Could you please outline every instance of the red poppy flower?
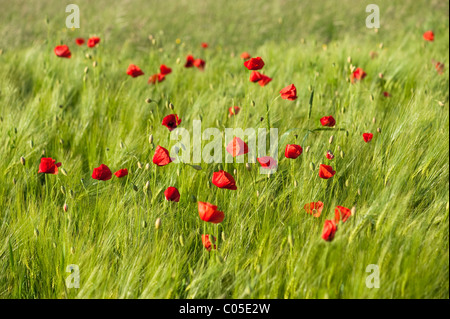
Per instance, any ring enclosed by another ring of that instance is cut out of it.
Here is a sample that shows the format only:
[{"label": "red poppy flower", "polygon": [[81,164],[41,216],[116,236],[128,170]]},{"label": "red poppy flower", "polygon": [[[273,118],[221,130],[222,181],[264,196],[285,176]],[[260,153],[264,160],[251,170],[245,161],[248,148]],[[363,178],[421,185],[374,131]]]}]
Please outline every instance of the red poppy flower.
[{"label": "red poppy flower", "polygon": [[434,35],[433,31],[426,31],[423,35],[424,40],[429,41],[434,41]]},{"label": "red poppy flower", "polygon": [[100,38],[98,37],[92,37],[88,39],[87,46],[91,48],[95,47],[100,41]]},{"label": "red poppy flower", "polygon": [[332,220],[326,220],[324,224],[324,226],[322,234],[322,238],[326,241],[332,241],[334,238],[335,234],[337,230],[337,226],[335,222]]},{"label": "red poppy flower", "polygon": [[251,58],[248,60],[244,62],[244,66],[249,70],[258,70],[262,69],[264,65],[264,61],[259,57],[255,58]]},{"label": "red poppy flower", "polygon": [[218,211],[216,206],[206,202],[200,202],[199,200],[198,205],[198,209],[200,218],[204,221],[209,222],[216,224],[222,222],[224,218],[224,214],[222,211]]},{"label": "red poppy flower", "polygon": [[235,184],[235,181],[232,175],[222,170],[218,171],[220,172],[215,172],[213,173],[212,182],[214,185],[220,188],[228,189],[232,190],[236,190],[237,188]]},{"label": "red poppy flower", "polygon": [[137,66],[133,64],[130,64],[127,70],[127,74],[134,78],[139,76],[144,75],[144,72]]},{"label": "red poppy flower", "polygon": [[261,77],[259,81],[258,82],[259,85],[263,87],[268,84],[268,83],[272,81],[272,78],[269,77],[265,75],[261,74]]},{"label": "red poppy flower", "polygon": [[59,57],[65,58],[69,58],[71,57],[71,53],[68,46],[66,45],[59,45],[54,48],[54,50],[55,54]]},{"label": "red poppy flower", "polygon": [[251,83],[252,82],[257,82],[261,80],[262,76],[262,74],[256,71],[252,71],[252,72],[249,79]]},{"label": "red poppy flower", "polygon": [[285,150],[285,156],[286,158],[295,159],[302,154],[303,149],[302,148],[300,145],[291,144],[287,144]]},{"label": "red poppy flower", "polygon": [[172,69],[163,64],[160,67],[160,74],[165,75],[170,74],[172,71]]},{"label": "red poppy flower", "polygon": [[334,176],[336,172],[335,172],[331,166],[323,164],[320,164],[319,171],[319,177],[324,179],[328,179]]},{"label": "red poppy flower", "polygon": [[194,66],[194,62],[195,60],[193,56],[192,55],[188,55],[186,59],[185,67],[188,68],[192,67]]},{"label": "red poppy flower", "polygon": [[384,93],[383,91],[383,95],[386,97],[391,97],[391,94],[389,92],[385,91]]},{"label": "red poppy flower", "polygon": [[331,127],[335,126],[336,122],[332,115],[328,116],[325,116],[320,119],[321,125],[324,126]]},{"label": "red poppy flower", "polygon": [[92,177],[93,179],[105,181],[111,179],[112,177],[112,173],[108,166],[101,164],[101,165],[93,170]]},{"label": "red poppy flower", "polygon": [[372,140],[373,136],[373,134],[371,133],[363,133],[363,138],[366,143],[370,142]]},{"label": "red poppy flower", "polygon": [[261,167],[269,169],[275,168],[277,165],[277,161],[273,158],[269,156],[263,156],[265,157],[257,158],[257,159],[261,166]]},{"label": "red poppy flower", "polygon": [[357,68],[351,75],[350,77],[351,83],[355,83],[357,80],[361,80],[365,78],[367,74],[366,73],[362,68]]},{"label": "red poppy flower", "polygon": [[119,178],[121,178],[127,175],[128,175],[128,169],[126,168],[122,169],[121,169],[115,172],[114,175]]},{"label": "red poppy flower", "polygon": [[297,92],[296,88],[294,84],[292,84],[284,88],[280,91],[281,97],[282,99],[286,99],[292,101],[296,99],[297,99]]},{"label": "red poppy flower", "polygon": [[233,106],[235,107],[230,107],[229,110],[229,114],[230,116],[237,115],[239,113],[240,109],[240,107],[238,106]]},{"label": "red poppy flower", "polygon": [[179,202],[180,196],[180,194],[177,188],[173,187],[169,187],[165,190],[164,194],[167,201],[170,201]]},{"label": "red poppy flower", "polygon": [[204,43],[201,43],[202,48],[206,49],[207,47],[208,49],[208,43],[202,42]]},{"label": "red poppy flower", "polygon": [[341,219],[343,221],[341,222],[346,222],[346,221],[351,215],[351,210],[345,207],[341,206],[336,206],[335,211],[335,221],[336,225]]},{"label": "red poppy flower", "polygon": [[312,202],[304,205],[304,210],[309,214],[314,216],[315,217],[320,217],[321,214],[324,206],[324,203],[320,201],[316,202]]},{"label": "red poppy flower", "polygon": [[201,70],[204,70],[205,65],[205,61],[201,59],[195,59],[193,63],[195,67],[196,67]]},{"label": "red poppy flower", "polygon": [[170,158],[168,150],[158,145],[156,149],[152,160],[154,164],[158,165],[159,166],[164,166],[172,162],[172,159]]},{"label": "red poppy flower", "polygon": [[445,69],[445,65],[444,64],[433,60],[434,65],[438,74],[442,75],[443,74]]},{"label": "red poppy flower", "polygon": [[244,52],[240,55],[241,59],[246,60],[250,59],[251,57],[249,53],[248,52]]},{"label": "red poppy flower", "polygon": [[248,153],[248,146],[243,140],[238,137],[234,137],[234,139],[228,144],[226,148],[227,152],[231,154],[234,157]]},{"label": "red poppy flower", "polygon": [[[216,244],[212,245],[209,235],[202,235],[202,243],[204,247],[205,247],[207,251],[211,251],[213,249],[217,249]],[[215,243],[216,241],[216,239],[213,235],[212,237]]]},{"label": "red poppy flower", "polygon": [[170,131],[174,130],[181,122],[181,119],[178,118],[177,114],[170,114],[163,118],[162,125],[166,126],[169,130]]},{"label": "red poppy flower", "polygon": [[333,160],[335,156],[334,155],[330,150],[327,150],[326,155],[327,159],[332,160]]},{"label": "red poppy flower", "polygon": [[82,38],[76,38],[75,40],[76,44],[80,46],[84,44],[85,42],[86,41]]},{"label": "red poppy flower", "polygon": [[55,160],[51,158],[41,158],[41,163],[40,161],[39,169],[38,173],[53,174],[55,175],[58,174],[58,167],[62,166],[60,162],[56,163],[56,160]]},{"label": "red poppy flower", "polygon": [[164,81],[165,77],[165,75],[160,73],[156,74],[154,74],[150,76],[148,80],[148,84],[155,84],[155,83]]}]

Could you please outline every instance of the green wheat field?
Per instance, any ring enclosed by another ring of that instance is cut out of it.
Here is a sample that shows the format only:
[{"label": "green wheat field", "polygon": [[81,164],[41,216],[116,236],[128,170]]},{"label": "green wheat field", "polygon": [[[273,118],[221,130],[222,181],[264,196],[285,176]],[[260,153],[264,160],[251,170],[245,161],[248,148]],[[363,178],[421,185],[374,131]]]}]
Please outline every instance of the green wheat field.
[{"label": "green wheat field", "polygon": [[[248,1],[201,0],[167,1],[46,1],[0,0],[0,189],[0,298],[441,298],[449,297],[449,1],[296,1],[292,0]],[[180,162],[158,167],[151,161],[158,145],[169,150],[177,142],[169,140],[169,130],[160,123],[168,114],[177,114],[182,121],[179,126],[193,132],[193,120],[201,120],[202,128],[252,128],[278,128],[278,170],[272,174],[259,174],[260,163],[200,163],[201,169]],[[250,74],[240,57],[243,51],[266,62],[261,72],[273,79],[264,87],[249,81]],[[336,205],[353,209],[348,221],[339,224],[333,241],[321,238],[325,221],[334,219]],[[226,217],[217,225],[199,219],[198,201],[213,203]],[[100,181],[91,177],[94,168],[106,164],[113,173],[122,168],[130,170],[126,177]],[[211,182],[212,174],[223,169],[235,178],[237,190],[220,189]],[[380,28],[366,28],[366,5],[373,3],[380,7]],[[66,5],[76,3],[80,10],[80,28],[66,28]],[[51,157],[62,164],[57,175],[38,173],[42,157]],[[161,63],[173,69],[161,83],[147,84],[148,77],[159,72]],[[368,265],[376,265],[379,270],[379,288],[367,287]],[[296,159],[284,158],[285,144],[300,144],[304,152]],[[304,204],[318,201],[325,203],[320,217],[313,217],[304,210]],[[298,99],[290,101],[280,98],[280,89],[295,83]],[[78,265],[79,288],[68,286],[68,265]],[[204,70],[184,67],[187,55],[205,60]],[[166,201],[164,192],[168,186],[176,187],[181,195],[179,202]],[[320,164],[331,165],[337,174],[328,180],[319,177]],[[75,43],[76,38],[88,39],[94,35],[102,40],[93,48]],[[214,235],[217,249],[207,250],[202,243],[202,234]],[[64,44],[70,48],[71,58],[56,57],[54,47]],[[135,79],[126,74],[130,63],[139,66],[145,74]],[[323,129],[320,119],[331,114],[336,120],[336,127]],[[351,84],[353,69],[362,68],[368,76]],[[422,35],[432,29],[435,41],[426,41]],[[372,141],[365,144],[362,133],[374,133]],[[231,106],[240,106],[239,114],[228,115]],[[335,154],[333,161],[324,157],[327,150]],[[437,69],[437,61],[446,67]]]}]

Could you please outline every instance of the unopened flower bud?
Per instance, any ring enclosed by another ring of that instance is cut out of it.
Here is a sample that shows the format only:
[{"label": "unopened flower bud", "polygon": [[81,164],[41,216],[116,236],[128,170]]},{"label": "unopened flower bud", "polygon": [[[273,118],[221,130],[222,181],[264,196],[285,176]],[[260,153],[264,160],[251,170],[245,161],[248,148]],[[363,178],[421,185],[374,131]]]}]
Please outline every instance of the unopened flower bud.
[{"label": "unopened flower bud", "polygon": [[26,161],[24,157],[20,157],[20,161],[23,166],[25,166],[26,162]]},{"label": "unopened flower bud", "polygon": [[248,163],[246,163],[245,166],[248,172],[249,171],[250,173],[251,169],[251,165]]},{"label": "unopened flower bud", "polygon": [[161,227],[161,222],[162,224],[161,219],[162,218],[157,218],[155,222],[155,228],[158,229]]},{"label": "unopened flower bud", "polygon": [[65,212],[69,211],[68,210],[68,206],[66,202],[63,206],[64,213]]},{"label": "unopened flower bud", "polygon": [[329,144],[332,144],[334,140],[334,136],[332,135],[329,140]]}]

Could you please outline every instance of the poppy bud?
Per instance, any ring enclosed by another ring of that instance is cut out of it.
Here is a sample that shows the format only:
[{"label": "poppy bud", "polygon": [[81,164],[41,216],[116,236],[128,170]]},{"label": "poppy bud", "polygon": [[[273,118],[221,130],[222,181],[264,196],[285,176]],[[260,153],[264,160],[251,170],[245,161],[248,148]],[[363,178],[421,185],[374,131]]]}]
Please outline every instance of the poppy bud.
[{"label": "poppy bud", "polygon": [[96,60],[95,62],[94,60],[93,65],[94,68],[97,67],[98,64]]},{"label": "poppy bud", "polygon": [[362,189],[358,188],[357,192],[360,197],[361,195],[361,190]]},{"label": "poppy bud", "polygon": [[168,107],[170,108],[168,109],[174,110],[174,105],[171,103],[169,103]]},{"label": "poppy bud", "polygon": [[381,133],[381,128],[377,128],[377,132],[380,133]]},{"label": "poppy bud", "polygon": [[343,159],[345,155],[345,154],[342,149],[340,152],[340,157]]},{"label": "poppy bud", "polygon": [[119,146],[122,150],[124,147],[124,143],[122,142],[120,142]]},{"label": "poppy bud", "polygon": [[375,123],[376,123],[376,119],[377,118],[373,117],[372,122]]},{"label": "poppy bud", "polygon": [[176,64],[180,64],[181,61],[179,57],[178,59],[177,57]]},{"label": "poppy bud", "polygon": [[294,180],[294,187],[297,187],[298,184],[296,180]]},{"label": "poppy bud", "polygon": [[75,254],[75,248],[72,246],[70,250],[70,251],[72,255]]},{"label": "poppy bud", "polygon": [[349,56],[348,55],[347,62],[350,63],[352,62],[352,58]]},{"label": "poppy bud", "polygon": [[147,181],[143,188],[144,192],[147,192],[149,190],[150,186],[150,183],[151,182]]},{"label": "poppy bud", "polygon": [[348,178],[345,182],[345,186],[348,187],[349,186],[349,182]]},{"label": "poppy bud", "polygon": [[255,102],[253,99],[251,102],[252,107],[255,107]]},{"label": "poppy bud", "polygon": [[383,49],[384,45],[383,43],[380,43],[379,46],[380,49]]},{"label": "poppy bud", "polygon": [[315,170],[315,164],[312,162],[310,162],[310,170],[313,171]]},{"label": "poppy bud", "polygon": [[374,99],[373,93],[372,95],[371,93],[369,99],[370,97],[370,101],[372,101],[373,103]]},{"label": "poppy bud", "polygon": [[179,178],[180,175],[180,170],[181,169],[177,168],[176,173]]},{"label": "poppy bud", "polygon": [[190,166],[196,170],[202,170],[202,167],[199,165],[192,165]]},{"label": "poppy bud", "polygon": [[138,192],[136,191],[138,191],[138,187],[134,184],[132,186],[134,191]]},{"label": "poppy bud", "polygon": [[225,233],[223,232],[221,233],[222,241],[223,241],[227,240],[225,238]]},{"label": "poppy bud", "polygon": [[66,202],[63,207],[64,212],[67,212],[68,210],[68,206]]},{"label": "poppy bud", "polygon": [[260,194],[258,190],[256,191],[256,195],[258,198]]},{"label": "poppy bud", "polygon": [[157,218],[155,222],[155,228],[158,229],[161,227],[161,218]]},{"label": "poppy bud", "polygon": [[24,157],[20,157],[20,161],[23,166],[25,166],[26,161]]},{"label": "poppy bud", "polygon": [[31,149],[32,147],[33,149],[34,143],[31,139],[29,143]]},{"label": "poppy bud", "polygon": [[73,198],[74,198],[74,191],[71,189],[69,192],[70,197]]},{"label": "poppy bud", "polygon": [[245,166],[248,172],[249,171],[250,173],[251,169],[251,165],[248,163],[246,163]]},{"label": "poppy bud", "polygon": [[356,206],[353,206],[351,210],[351,215],[354,216],[355,216],[356,212]]},{"label": "poppy bud", "polygon": [[261,123],[264,119],[263,117],[260,117],[260,118]]},{"label": "poppy bud", "polygon": [[150,169],[150,165],[148,162],[145,167],[146,170],[149,170]]},{"label": "poppy bud", "polygon": [[153,142],[153,136],[154,135],[150,134],[149,139],[149,143],[152,144]]},{"label": "poppy bud", "polygon": [[233,175],[237,175],[237,169],[234,169],[233,173],[235,174]]},{"label": "poppy bud", "polygon": [[64,142],[65,141],[61,138],[59,141],[60,144],[63,144]]},{"label": "poppy bud", "polygon": [[84,72],[86,75],[89,71],[89,68],[87,67],[84,68]]},{"label": "poppy bud", "polygon": [[60,189],[61,189],[62,194],[66,195],[65,194],[65,187],[62,185]]},{"label": "poppy bud", "polygon": [[142,162],[141,164],[138,160],[137,165],[139,169],[142,169]]},{"label": "poppy bud", "polygon": [[332,135],[329,140],[329,144],[332,144],[334,139],[334,136]]},{"label": "poppy bud", "polygon": [[67,176],[67,171],[63,168],[61,168],[61,173],[66,176]]},{"label": "poppy bud", "polygon": [[182,234],[180,234],[179,238],[180,244],[183,248],[184,246],[184,240]]},{"label": "poppy bud", "polygon": [[16,183],[16,179],[14,177],[12,181],[13,183],[14,186]]},{"label": "poppy bud", "polygon": [[145,228],[147,227],[147,223],[144,219],[142,222],[142,227]]},{"label": "poppy bud", "polygon": [[305,149],[305,153],[308,153],[310,149],[310,146],[307,146]]},{"label": "poppy bud", "polygon": [[34,230],[34,234],[37,238],[39,235],[39,231],[36,227]]},{"label": "poppy bud", "polygon": [[87,59],[91,59],[93,57],[88,53],[87,52],[85,56]]},{"label": "poppy bud", "polygon": [[339,144],[337,147],[338,152],[339,151],[341,151],[341,148]]}]

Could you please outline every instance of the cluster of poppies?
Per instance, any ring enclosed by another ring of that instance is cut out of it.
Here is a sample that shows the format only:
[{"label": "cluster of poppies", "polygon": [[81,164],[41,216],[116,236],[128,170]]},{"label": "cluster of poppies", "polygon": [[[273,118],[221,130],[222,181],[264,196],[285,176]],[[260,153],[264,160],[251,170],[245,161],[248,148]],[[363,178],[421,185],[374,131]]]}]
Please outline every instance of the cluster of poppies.
[{"label": "cluster of poppies", "polygon": [[[71,52],[68,46],[66,45],[58,45],[54,48],[54,52],[58,57],[67,58],[71,58]],[[87,44],[88,47],[93,48],[100,42],[100,38],[98,37],[92,37],[88,39]],[[75,38],[75,43],[80,46],[84,45],[85,41],[85,39],[81,38]]]},{"label": "cluster of poppies", "polygon": [[[264,88],[273,79],[259,72],[266,65],[261,57],[252,58],[248,52],[243,52],[240,57],[244,60],[243,64],[250,72],[250,82],[257,83]],[[326,241],[332,241],[335,236],[339,222],[345,223],[352,214],[352,210],[342,206],[335,206],[335,220],[325,220],[321,237]],[[219,210],[217,206],[207,202],[198,201],[198,212],[201,220],[215,224],[221,223],[225,217],[224,212]],[[231,174],[222,169],[212,174],[212,184],[222,189],[237,190],[236,181]],[[241,156],[249,152],[248,146],[240,137],[234,137],[225,150],[234,157]],[[158,145],[155,150],[152,160],[153,164],[160,166],[168,165],[173,161],[167,149]],[[52,174],[58,174],[58,168],[62,165],[51,158],[42,158],[39,167],[39,173]],[[93,170],[92,178],[98,180],[105,181],[112,178],[112,173],[106,164],[102,164]],[[163,81],[173,70],[162,63],[159,72],[149,77],[148,83],[154,84]],[[294,101],[298,98],[297,89],[294,84],[290,84],[279,91],[280,97],[288,101]],[[305,204],[304,209],[307,213],[315,217],[320,217],[325,204],[322,201]],[[170,114],[164,117],[161,124],[171,131],[175,129],[180,125],[181,121],[177,114]],[[285,148],[285,159],[296,159],[302,154],[303,149],[300,145],[292,144],[287,144]],[[277,168],[277,159],[270,156],[263,156],[256,158],[262,168],[267,169]],[[319,177],[323,179],[330,179],[337,173],[331,165],[320,164],[318,172]],[[188,54],[184,67],[189,68],[195,67],[204,71],[205,61]],[[354,84],[365,79],[367,74],[361,67],[356,68],[352,67],[349,81]],[[163,192],[167,201],[179,202],[181,195],[177,188],[170,186]],[[209,251],[217,248],[215,236],[207,234],[202,234],[202,242],[205,248]],[[71,53],[67,45],[55,46],[55,53],[58,57],[71,58]],[[145,74],[137,65],[130,64],[127,70],[127,74],[134,78]],[[336,120],[330,115],[321,117],[320,124],[324,127],[336,127]],[[113,173],[117,178],[121,178],[129,174],[125,167]],[[100,38],[93,37],[88,40],[87,46],[93,48],[100,42]],[[228,109],[229,116],[236,116],[240,111],[240,106],[233,106]],[[423,33],[423,38],[427,41],[434,41],[434,34],[431,30]],[[444,73],[444,64],[432,60],[439,74]],[[366,132],[362,134],[364,142],[368,143],[374,138],[372,133]],[[331,162],[335,157],[331,150],[327,150],[324,157]],[[79,45],[83,45],[85,40],[78,37],[75,42]],[[206,49],[209,45],[203,42],[201,46]],[[387,92],[383,92],[385,97],[392,96]],[[384,76],[380,73],[380,79]]]}]

